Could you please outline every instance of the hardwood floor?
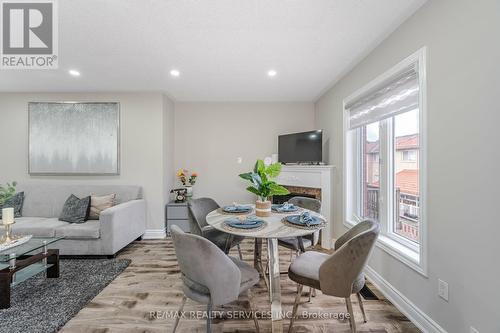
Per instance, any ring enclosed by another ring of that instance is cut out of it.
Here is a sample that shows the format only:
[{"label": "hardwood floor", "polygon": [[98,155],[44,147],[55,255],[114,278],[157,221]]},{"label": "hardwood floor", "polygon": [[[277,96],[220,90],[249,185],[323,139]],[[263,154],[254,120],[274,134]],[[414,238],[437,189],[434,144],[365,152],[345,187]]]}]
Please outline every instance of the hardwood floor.
[{"label": "hardwood floor", "polygon": [[[117,332],[172,332],[174,318],[165,319],[165,314],[174,314],[179,308],[183,294],[174,249],[170,240],[145,240],[132,243],[119,254],[119,258],[128,258],[132,260],[130,266],[63,327],[62,332],[90,332],[94,333]],[[364,300],[368,323],[363,323],[356,297],[352,297],[358,332],[421,332],[374,288],[369,286],[381,300]],[[322,295],[319,290],[310,304],[305,293],[298,313],[320,314],[331,317],[335,313],[346,313],[346,307],[343,299]],[[307,318],[302,316],[295,321],[294,332],[349,332],[348,320]],[[252,319],[237,319],[219,318],[213,320],[213,332],[255,332],[255,327]],[[267,288],[262,280],[252,291],[252,304],[255,310],[265,313],[269,308]],[[296,291],[296,285],[282,274],[283,311],[291,311]],[[204,332],[206,328],[204,319],[184,318],[180,320],[177,332]],[[248,305],[246,294],[241,296],[239,301],[217,310],[227,311],[243,309]],[[247,240],[242,247],[244,259],[253,264],[253,241]],[[290,261],[290,251],[280,248],[282,272],[286,270]],[[184,308],[187,313],[194,311],[204,311],[204,306],[188,300]],[[270,332],[270,321],[262,318],[259,323],[262,332]],[[289,319],[285,319],[283,329],[288,330]],[[237,256],[236,251],[230,255]]]}]

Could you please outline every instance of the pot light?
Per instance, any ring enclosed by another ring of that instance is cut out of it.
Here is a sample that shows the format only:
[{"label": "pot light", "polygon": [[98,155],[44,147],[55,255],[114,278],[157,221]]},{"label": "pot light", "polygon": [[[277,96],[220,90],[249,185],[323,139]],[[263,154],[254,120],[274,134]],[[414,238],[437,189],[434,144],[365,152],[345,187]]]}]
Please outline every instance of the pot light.
[{"label": "pot light", "polygon": [[174,69],[170,71],[170,75],[174,77],[179,77],[180,75],[180,71],[175,69]]},{"label": "pot light", "polygon": [[277,71],[275,70],[269,70],[267,73],[268,76],[271,77],[275,77],[277,75]]},{"label": "pot light", "polygon": [[69,74],[75,77],[77,77],[81,75],[79,71],[72,69],[73,70],[69,70]]}]

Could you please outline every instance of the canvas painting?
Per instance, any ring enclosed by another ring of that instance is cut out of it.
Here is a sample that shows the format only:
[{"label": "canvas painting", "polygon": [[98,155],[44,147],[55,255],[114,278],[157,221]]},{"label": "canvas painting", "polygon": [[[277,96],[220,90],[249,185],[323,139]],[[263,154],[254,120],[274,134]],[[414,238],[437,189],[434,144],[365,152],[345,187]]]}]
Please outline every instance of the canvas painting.
[{"label": "canvas painting", "polygon": [[119,174],[119,103],[70,103],[30,102],[29,107],[29,174]]}]

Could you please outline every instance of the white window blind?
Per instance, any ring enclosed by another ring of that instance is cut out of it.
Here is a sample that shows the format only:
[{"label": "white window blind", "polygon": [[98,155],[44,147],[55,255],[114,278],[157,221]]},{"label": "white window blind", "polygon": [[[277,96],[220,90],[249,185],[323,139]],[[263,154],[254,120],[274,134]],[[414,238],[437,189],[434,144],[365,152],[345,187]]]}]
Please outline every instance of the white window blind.
[{"label": "white window blind", "polygon": [[418,108],[419,102],[419,85],[417,65],[413,65],[392,78],[382,85],[377,88],[346,105],[346,110],[348,113],[348,128],[352,129],[366,125],[370,123],[378,121]]}]

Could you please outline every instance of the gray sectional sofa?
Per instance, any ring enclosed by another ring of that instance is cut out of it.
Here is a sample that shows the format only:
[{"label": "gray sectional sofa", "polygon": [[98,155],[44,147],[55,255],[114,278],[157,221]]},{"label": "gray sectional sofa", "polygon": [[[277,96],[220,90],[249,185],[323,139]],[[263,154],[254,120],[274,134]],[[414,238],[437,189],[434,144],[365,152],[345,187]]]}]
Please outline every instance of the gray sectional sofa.
[{"label": "gray sectional sofa", "polygon": [[[54,243],[52,247],[60,249],[60,255],[113,255],[127,245],[144,234],[146,227],[146,204],[142,197],[142,189],[138,186],[108,185],[57,185],[41,183],[18,184],[17,188],[18,192],[24,191],[25,197],[22,213],[23,217],[17,219],[12,229],[14,234],[26,234],[43,237],[65,236],[63,240]],[[105,195],[116,193],[116,205],[103,211],[100,216],[100,220],[90,220],[80,224],[63,222],[58,220],[66,199],[72,194],[82,198],[91,194],[98,195]]]}]

